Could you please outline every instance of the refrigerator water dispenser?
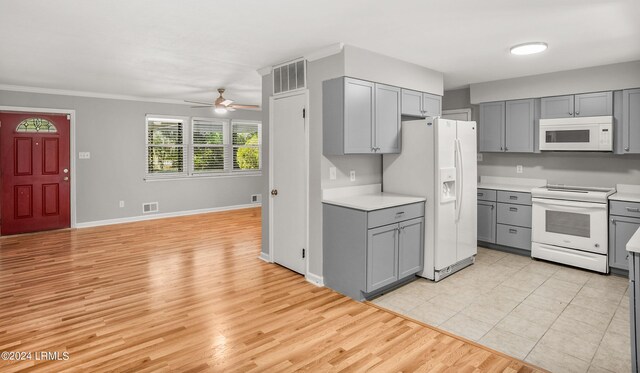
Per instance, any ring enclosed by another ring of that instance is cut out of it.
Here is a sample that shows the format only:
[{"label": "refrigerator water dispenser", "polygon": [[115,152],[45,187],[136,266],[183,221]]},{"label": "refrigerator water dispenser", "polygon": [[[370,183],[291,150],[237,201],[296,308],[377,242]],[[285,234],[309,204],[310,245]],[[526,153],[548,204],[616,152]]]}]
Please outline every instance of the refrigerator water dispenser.
[{"label": "refrigerator water dispenser", "polygon": [[440,201],[442,203],[451,202],[456,200],[456,167],[449,167],[447,168],[440,168],[440,192],[441,196]]}]

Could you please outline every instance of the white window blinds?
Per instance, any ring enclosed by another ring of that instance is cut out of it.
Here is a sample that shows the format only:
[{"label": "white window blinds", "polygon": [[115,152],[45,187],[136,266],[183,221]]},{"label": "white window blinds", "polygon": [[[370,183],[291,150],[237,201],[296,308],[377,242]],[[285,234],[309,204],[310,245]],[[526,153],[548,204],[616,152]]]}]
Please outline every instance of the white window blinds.
[{"label": "white window blinds", "polygon": [[192,170],[194,173],[223,172],[225,169],[225,137],[224,133],[227,122],[222,120],[193,119],[193,135],[192,156],[193,166]]},{"label": "white window blinds", "polygon": [[162,118],[147,118],[147,172],[150,174],[179,174],[184,172],[184,122],[178,119]]},{"label": "white window blinds", "polygon": [[260,123],[255,122],[237,121],[232,121],[232,138],[233,168],[234,171],[244,171],[259,170],[261,165],[260,161],[261,145],[261,138]]}]

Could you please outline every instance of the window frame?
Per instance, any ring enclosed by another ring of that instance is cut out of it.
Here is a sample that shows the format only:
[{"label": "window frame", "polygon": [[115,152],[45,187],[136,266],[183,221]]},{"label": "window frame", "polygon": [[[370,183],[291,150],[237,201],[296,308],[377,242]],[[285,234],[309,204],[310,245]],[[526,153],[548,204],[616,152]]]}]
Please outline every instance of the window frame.
[{"label": "window frame", "polygon": [[[263,160],[262,153],[262,122],[254,120],[234,119],[215,117],[195,117],[172,115],[148,114],[145,117],[145,162],[144,181],[191,179],[206,178],[219,178],[245,176],[262,176],[262,171]],[[148,139],[148,124],[151,119],[156,119],[177,122],[181,122],[182,126],[183,172],[156,173],[150,173],[148,169],[149,146]],[[223,126],[223,144],[211,147],[222,147],[224,156],[224,169],[220,171],[208,171],[196,172],[194,169],[194,148],[204,144],[194,144],[193,136],[194,124],[195,121],[201,121],[222,122]],[[234,170],[233,163],[233,148],[242,146],[233,144],[233,127],[234,123],[256,124],[258,131],[258,145],[256,146],[258,150],[259,168],[247,170]]]}]

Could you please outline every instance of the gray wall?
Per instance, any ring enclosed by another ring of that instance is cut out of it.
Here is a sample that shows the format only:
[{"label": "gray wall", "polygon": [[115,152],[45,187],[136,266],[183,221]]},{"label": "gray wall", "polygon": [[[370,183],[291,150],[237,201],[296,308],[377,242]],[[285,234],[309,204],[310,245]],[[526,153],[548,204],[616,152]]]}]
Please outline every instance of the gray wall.
[{"label": "gray wall", "polygon": [[477,121],[478,121],[479,117],[479,105],[475,105],[470,103],[470,88],[461,88],[463,89],[449,90],[445,91],[442,101],[442,109],[444,110],[461,109],[470,108],[472,112],[471,113],[471,119]]},{"label": "gray wall", "polygon": [[493,101],[551,96],[569,94],[623,89],[640,87],[640,61],[628,62],[552,73],[509,79],[473,84],[470,85],[470,101],[475,104]]},{"label": "gray wall", "polygon": [[[76,159],[77,211],[77,223],[83,223],[111,219],[133,217],[142,215],[142,202],[159,202],[160,213],[167,213],[248,204],[251,195],[263,192],[263,176],[226,177],[157,181],[145,182],[145,114],[152,114],[209,117],[213,117],[210,109],[191,109],[185,105],[33,93],[0,91],[0,106],[15,106],[41,108],[76,109],[76,152],[86,151],[91,152],[91,159]],[[224,116],[228,118],[240,118],[250,120],[261,120],[261,113],[256,111],[237,111]],[[119,200],[125,200],[125,208],[119,208]]]}]

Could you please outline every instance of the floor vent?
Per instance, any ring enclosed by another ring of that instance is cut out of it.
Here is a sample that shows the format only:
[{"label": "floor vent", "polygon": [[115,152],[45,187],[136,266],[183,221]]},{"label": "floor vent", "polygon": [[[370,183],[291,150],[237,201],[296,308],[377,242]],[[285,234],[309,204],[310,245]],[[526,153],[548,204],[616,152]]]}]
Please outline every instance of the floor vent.
[{"label": "floor vent", "polygon": [[256,203],[261,203],[261,194],[253,194],[255,195],[251,195],[251,203],[258,204]]},{"label": "floor vent", "polygon": [[306,88],[306,62],[303,58],[287,62],[283,64],[274,66],[272,71],[273,83],[273,94],[280,94]]},{"label": "floor vent", "polygon": [[151,202],[149,203],[143,203],[143,213],[154,213],[159,211],[159,207],[158,202]]}]

